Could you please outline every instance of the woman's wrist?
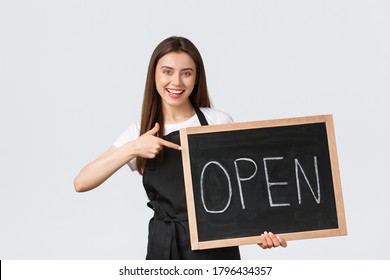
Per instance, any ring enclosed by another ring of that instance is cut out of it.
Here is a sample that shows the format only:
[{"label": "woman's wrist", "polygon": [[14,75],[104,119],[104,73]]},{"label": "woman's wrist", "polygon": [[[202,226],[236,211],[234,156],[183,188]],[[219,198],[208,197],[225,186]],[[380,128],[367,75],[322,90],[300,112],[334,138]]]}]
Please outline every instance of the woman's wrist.
[{"label": "woman's wrist", "polygon": [[138,140],[134,140],[127,143],[122,147],[124,151],[124,155],[126,159],[126,163],[127,162],[138,156],[137,150],[136,147],[136,141]]}]

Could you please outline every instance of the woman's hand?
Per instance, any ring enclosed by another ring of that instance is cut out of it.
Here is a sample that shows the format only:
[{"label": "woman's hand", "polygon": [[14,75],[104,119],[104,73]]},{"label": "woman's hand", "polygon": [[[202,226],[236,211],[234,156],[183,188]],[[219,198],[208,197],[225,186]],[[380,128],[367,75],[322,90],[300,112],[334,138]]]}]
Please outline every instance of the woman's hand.
[{"label": "woman's hand", "polygon": [[285,239],[282,237],[275,235],[271,232],[269,232],[269,233],[265,231],[260,237],[261,238],[261,242],[258,244],[261,248],[266,249],[273,248],[281,246],[282,247],[287,247],[287,243]]},{"label": "woman's hand", "polygon": [[147,158],[155,158],[158,153],[162,150],[163,146],[178,150],[182,150],[180,146],[174,143],[165,140],[156,136],[155,136],[158,132],[160,128],[157,122],[154,127],[150,130],[139,137],[138,139],[133,142],[133,146],[136,156]]}]

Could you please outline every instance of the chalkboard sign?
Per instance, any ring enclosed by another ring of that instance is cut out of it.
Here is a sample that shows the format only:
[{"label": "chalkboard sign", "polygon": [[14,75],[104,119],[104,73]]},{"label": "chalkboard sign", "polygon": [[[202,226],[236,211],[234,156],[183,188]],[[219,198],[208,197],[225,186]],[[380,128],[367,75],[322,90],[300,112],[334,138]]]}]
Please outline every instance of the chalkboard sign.
[{"label": "chalkboard sign", "polygon": [[347,235],[332,115],[315,116],[276,120],[195,127],[180,130],[184,173],[192,250],[259,243],[261,232],[268,231],[278,234],[288,240]]}]

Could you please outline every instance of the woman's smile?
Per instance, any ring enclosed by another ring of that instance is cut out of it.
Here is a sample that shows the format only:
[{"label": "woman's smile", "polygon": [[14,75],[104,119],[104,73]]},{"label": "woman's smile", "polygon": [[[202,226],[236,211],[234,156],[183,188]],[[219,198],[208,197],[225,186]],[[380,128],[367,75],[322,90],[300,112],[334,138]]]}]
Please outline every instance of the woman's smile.
[{"label": "woman's smile", "polygon": [[167,93],[168,91],[168,96],[171,98],[176,99],[180,98],[185,91],[186,90],[178,89],[166,88]]},{"label": "woman's smile", "polygon": [[184,91],[185,90],[175,89],[167,88],[166,90],[170,93],[179,95],[183,93]]}]

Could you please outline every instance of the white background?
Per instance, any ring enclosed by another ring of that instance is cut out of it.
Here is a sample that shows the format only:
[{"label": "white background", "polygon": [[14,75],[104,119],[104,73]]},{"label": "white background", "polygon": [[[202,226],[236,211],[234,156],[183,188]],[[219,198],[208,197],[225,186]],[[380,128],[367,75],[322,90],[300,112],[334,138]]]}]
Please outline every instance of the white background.
[{"label": "white background", "polygon": [[257,245],[241,247],[242,259],[390,259],[390,245],[388,238],[390,218],[389,149],[390,39],[390,1],[361,0],[231,1],[150,1],[66,0],[0,1],[0,259],[144,259],[146,251],[147,223],[153,212],[145,206],[147,201],[140,176],[124,167],[98,189],[82,194],[75,193],[72,181],[81,168],[105,150],[130,123],[139,120],[147,67],[151,53],[160,41],[171,35],[179,35],[190,38],[202,53],[206,68],[210,92],[215,108],[228,112],[236,122],[332,113],[334,117],[348,230],[348,236],[296,241],[291,241],[286,249],[261,250]]}]

